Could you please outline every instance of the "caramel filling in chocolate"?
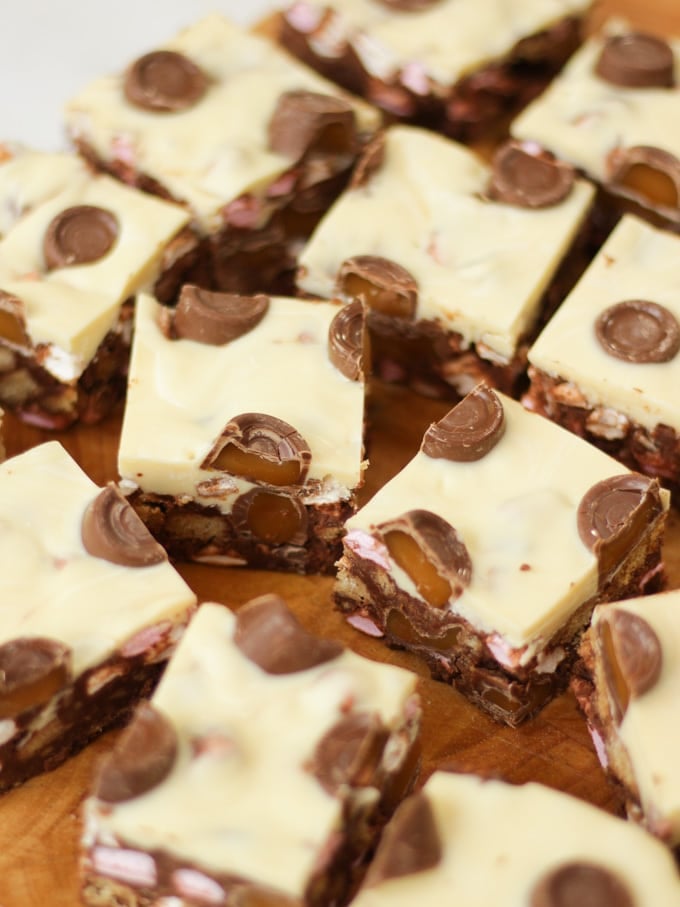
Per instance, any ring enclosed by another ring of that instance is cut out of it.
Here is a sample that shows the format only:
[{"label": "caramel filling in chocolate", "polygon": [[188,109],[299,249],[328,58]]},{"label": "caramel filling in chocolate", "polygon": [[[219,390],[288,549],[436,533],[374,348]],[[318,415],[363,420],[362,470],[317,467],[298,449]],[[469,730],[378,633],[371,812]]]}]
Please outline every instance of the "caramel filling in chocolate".
[{"label": "caramel filling in chocolate", "polygon": [[270,544],[281,544],[293,539],[299,532],[304,531],[303,516],[293,500],[285,496],[263,491],[252,497],[246,519],[246,524],[249,530],[258,538]]},{"label": "caramel filling in chocolate", "polygon": [[642,197],[652,204],[673,208],[679,208],[680,201],[677,188],[672,178],[662,171],[647,164],[638,163],[630,166],[623,176],[617,180],[618,185]]},{"label": "caramel filling in chocolate", "polygon": [[600,626],[600,637],[605,663],[607,667],[608,681],[611,693],[621,718],[625,715],[630,701],[630,690],[626,681],[625,675],[619,662],[611,628],[607,621],[603,621]]},{"label": "caramel filling in chocolate", "polygon": [[452,651],[456,646],[460,635],[460,628],[456,626],[448,628],[442,636],[427,636],[419,633],[405,616],[399,610],[390,610],[387,620],[387,632],[397,639],[411,645],[420,646],[442,652]]},{"label": "caramel filling in chocolate", "polygon": [[219,453],[211,465],[214,468],[255,481],[277,486],[293,485],[299,482],[302,468],[301,462],[293,459],[276,462],[240,448],[228,443]]},{"label": "caramel filling in chocolate", "polygon": [[417,543],[411,536],[398,530],[394,530],[385,534],[385,543],[392,558],[409,576],[413,580],[420,595],[432,606],[438,608],[443,608],[451,597],[452,591],[450,583],[442,577]]},{"label": "caramel filling in chocolate", "polygon": [[31,345],[26,334],[24,326],[19,318],[13,314],[5,310],[0,309],[0,337],[13,344],[28,347]]},{"label": "caramel filling in chocolate", "polygon": [[382,314],[397,318],[412,319],[414,308],[413,299],[409,296],[398,293],[395,289],[378,286],[365,278],[356,274],[348,273],[342,280],[341,290],[348,297],[355,297],[363,299],[370,308]]}]

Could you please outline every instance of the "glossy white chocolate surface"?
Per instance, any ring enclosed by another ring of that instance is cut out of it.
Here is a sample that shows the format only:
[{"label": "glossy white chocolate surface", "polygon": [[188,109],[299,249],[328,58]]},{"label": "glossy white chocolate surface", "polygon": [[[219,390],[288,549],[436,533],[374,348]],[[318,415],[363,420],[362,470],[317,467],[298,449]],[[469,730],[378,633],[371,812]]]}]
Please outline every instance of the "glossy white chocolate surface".
[{"label": "glossy white chocolate surface", "polygon": [[[376,527],[411,510],[422,509],[437,513],[456,529],[468,551],[472,564],[472,580],[460,597],[447,603],[448,610],[462,616],[483,633],[498,634],[501,642],[515,649],[526,647],[525,656],[539,652],[569,617],[599,589],[597,559],[578,536],[577,511],[584,494],[601,479],[628,473],[619,463],[584,441],[546,419],[525,410],[520,404],[498,393],[505,412],[505,433],[488,454],[475,462],[460,462],[430,457],[421,452],[347,522],[347,544],[352,547],[352,532],[372,533]],[[393,562],[384,544],[379,548],[397,585],[415,598],[421,598],[411,578]],[[667,507],[669,495],[662,491]]]},{"label": "glossy white chocolate surface", "polygon": [[[255,328],[228,344],[213,346],[186,339],[168,340],[157,321],[160,308],[151,296],[138,296],[127,400],[119,452],[119,474],[148,492],[186,497],[229,513],[237,495],[254,486],[252,481],[201,466],[230,420],[243,413],[264,413],[289,423],[304,437],[312,453],[307,481],[314,480],[314,486],[302,491],[303,501],[318,493],[331,500],[346,499],[362,478],[364,381],[351,381],[332,365],[327,353],[329,325],[340,307],[336,304],[273,296],[264,317]],[[209,482],[218,483],[209,494]]]},{"label": "glossy white chocolate surface", "polygon": [[287,16],[304,31],[305,25],[319,19],[328,7],[336,14],[328,30],[337,44],[347,41],[359,56],[368,72],[388,82],[404,68],[413,68],[444,86],[452,85],[464,76],[508,54],[519,40],[550,27],[565,17],[583,14],[589,5],[589,0],[480,0],[474,3],[457,0],[440,0],[421,10],[401,11],[393,5],[375,0],[304,0],[290,4]]},{"label": "glossy white chocolate surface", "polygon": [[[161,273],[162,257],[170,241],[189,221],[188,213],[179,206],[163,201],[126,186],[107,176],[95,176],[86,170],[76,174],[63,189],[35,206],[19,220],[0,242],[0,291],[21,300],[27,335],[33,348],[43,344],[62,359],[62,368],[51,366],[49,358],[43,363],[62,380],[72,380],[78,377],[94,356],[105,335],[116,324],[123,301],[139,290],[150,289]],[[118,234],[110,250],[96,262],[48,269],[43,250],[44,237],[51,221],[64,210],[78,205],[90,205],[105,209],[114,215],[118,224]],[[44,156],[34,162],[39,185],[44,168],[52,165]],[[32,183],[28,171],[24,176],[30,187]]]},{"label": "glossy white chocolate surface", "polygon": [[[342,801],[326,791],[308,767],[320,738],[349,711],[378,715],[389,730],[402,728],[417,681],[416,675],[401,668],[373,662],[347,650],[331,661],[290,674],[270,675],[243,654],[233,641],[235,617],[226,607],[207,602],[196,613],[153,698],[153,704],[172,722],[178,738],[178,756],[169,775],[157,787],[138,797],[112,806],[89,800],[90,833],[103,844],[117,840],[125,847],[168,851],[173,858],[210,871],[232,874],[299,897],[333,837],[343,826]],[[364,791],[367,804],[374,802],[379,792],[369,785]]]},{"label": "glossy white chocolate surface", "polygon": [[666,593],[635,599],[596,609],[593,616],[593,625],[597,626],[609,608],[638,615],[652,628],[661,646],[662,664],[660,676],[653,686],[642,695],[632,697],[618,731],[613,731],[612,736],[619,738],[629,759],[644,814],[652,826],[667,831],[667,837],[674,846],[680,843],[680,738],[677,733],[676,717],[680,679],[680,592],[674,590]]},{"label": "glossy white chocolate surface", "polygon": [[333,297],[339,269],[345,260],[356,255],[373,255],[391,260],[410,272],[419,287],[415,319],[437,320],[444,329],[460,333],[467,344],[482,343],[506,360],[514,356],[519,338],[533,327],[539,313],[543,294],[579,228],[592,200],[592,187],[581,180],[561,203],[538,210],[494,202],[481,197],[486,192],[490,176],[489,166],[470,150],[445,138],[413,127],[398,126],[387,130],[384,163],[363,186],[347,191],[330,209],[301,253],[298,285],[310,295]]},{"label": "glossy white chocolate surface", "polygon": [[669,850],[641,829],[574,797],[534,783],[518,786],[472,776],[437,772],[425,783],[424,792],[432,810],[442,846],[442,859],[433,868],[391,879],[362,890],[353,903],[358,907],[434,907],[446,902],[474,907],[487,907],[492,904],[533,905],[532,892],[544,876],[568,863],[585,863],[608,870],[625,886],[636,907],[675,907],[680,901],[680,880]]},{"label": "glossy white chocolate surface", "polygon": [[[209,78],[208,90],[196,104],[179,112],[154,112],[136,107],[125,99],[122,73],[95,80],[67,105],[66,122],[71,135],[86,142],[106,162],[116,159],[159,182],[178,200],[187,203],[199,225],[209,233],[221,225],[221,208],[244,193],[264,196],[269,185],[295,163],[289,158],[269,150],[268,124],[282,92],[301,89],[344,97],[342,91],[284,53],[269,41],[237,27],[216,13],[197,22],[163,45],[163,49],[178,51],[196,63]],[[374,131],[380,123],[376,110],[359,101],[352,101],[360,130]]]},{"label": "glossy white chocolate surface", "polygon": [[[597,75],[594,70],[607,34],[628,33],[628,26],[616,20],[604,28],[602,33],[589,39],[573,56],[560,74],[543,93],[516,118],[511,127],[512,134],[518,138],[537,141],[561,158],[572,163],[600,182],[607,182],[610,176],[609,155],[615,150],[638,146],[650,146],[662,149],[680,157],[680,130],[677,125],[678,88],[629,88],[615,85]],[[680,39],[668,38],[674,52],[676,84],[680,79]]]},{"label": "glossy white chocolate surface", "polygon": [[184,621],[197,598],[168,561],[146,567],[129,567],[114,564],[86,552],[80,532],[84,510],[100,491],[57,441],[50,441],[0,464],[0,644],[23,636],[44,636],[63,642],[72,649],[74,676],[101,662],[143,630],[165,623],[167,628]]},{"label": "glossy white chocolate surface", "polygon": [[680,406],[676,389],[680,380],[680,355],[675,355],[670,361],[657,363],[638,363],[619,359],[606,352],[596,336],[595,323],[598,317],[611,306],[627,300],[646,300],[662,305],[680,322],[680,274],[676,265],[680,252],[680,237],[657,229],[628,214],[623,217],[587,270],[529,351],[529,362],[548,375],[571,381],[591,406],[611,407],[650,430],[660,423],[670,426],[680,434]]}]

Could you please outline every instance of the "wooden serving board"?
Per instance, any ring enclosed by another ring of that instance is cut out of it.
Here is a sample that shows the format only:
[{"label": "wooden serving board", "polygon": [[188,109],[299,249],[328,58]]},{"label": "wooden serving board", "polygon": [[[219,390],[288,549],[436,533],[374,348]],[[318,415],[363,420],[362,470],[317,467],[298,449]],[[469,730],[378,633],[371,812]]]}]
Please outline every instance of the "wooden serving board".
[{"label": "wooden serving board", "polygon": [[[337,638],[367,657],[409,667],[421,675],[420,690],[424,708],[422,781],[436,768],[472,771],[514,782],[537,781],[577,796],[613,812],[619,804],[598,763],[582,717],[571,694],[566,694],[549,705],[537,718],[514,730],[495,724],[449,687],[429,679],[415,659],[403,653],[387,652],[380,643],[349,628],[331,606],[331,578],[302,577],[231,568],[179,564],[179,570],[202,601],[217,601],[233,607],[269,590],[281,593],[309,630]],[[79,808],[89,786],[96,763],[111,748],[119,732],[110,732],[56,771],[37,778],[0,798],[0,907],[74,907],[79,903],[78,876]],[[410,459],[417,450],[424,430],[449,408],[443,403],[424,399],[394,387],[376,386],[370,400],[369,467],[363,497],[367,498]],[[9,415],[4,418],[4,436],[8,455],[13,455],[50,438],[58,438],[98,485],[117,478],[116,458],[120,421],[119,413],[101,425],[48,434],[23,425]],[[612,12],[624,15],[637,26],[680,35],[680,2],[672,0],[600,0],[593,13],[594,26]],[[674,513],[670,519],[665,555],[670,586],[680,586],[680,517]]]}]

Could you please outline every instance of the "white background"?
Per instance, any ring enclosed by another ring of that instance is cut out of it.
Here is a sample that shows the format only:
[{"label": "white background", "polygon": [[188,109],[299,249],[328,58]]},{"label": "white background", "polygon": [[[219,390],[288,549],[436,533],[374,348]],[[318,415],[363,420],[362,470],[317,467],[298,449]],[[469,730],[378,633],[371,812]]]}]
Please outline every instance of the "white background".
[{"label": "white background", "polygon": [[277,6],[276,0],[0,0],[0,141],[20,141],[48,151],[66,146],[61,113],[64,103],[93,78],[111,72],[118,72],[136,57],[172,37],[176,32],[212,11],[222,12],[243,25],[256,22]]}]

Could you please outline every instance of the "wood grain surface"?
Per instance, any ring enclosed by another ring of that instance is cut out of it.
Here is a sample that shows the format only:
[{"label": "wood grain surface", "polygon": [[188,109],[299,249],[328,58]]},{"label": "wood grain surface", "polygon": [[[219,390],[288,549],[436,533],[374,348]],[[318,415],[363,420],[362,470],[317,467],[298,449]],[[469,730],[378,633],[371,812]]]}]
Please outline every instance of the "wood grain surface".
[{"label": "wood grain surface", "polygon": [[[547,707],[540,716],[516,730],[501,727],[477,711],[452,689],[427,678],[416,660],[402,653],[386,652],[381,644],[350,629],[331,607],[331,578],[301,577],[230,568],[182,565],[178,567],[201,601],[212,600],[233,607],[269,590],[281,593],[308,628],[323,635],[337,637],[363,655],[412,668],[421,675],[420,690],[424,707],[422,780],[437,768],[469,770],[515,782],[539,781],[582,798],[613,812],[619,807],[597,761],[582,718],[571,695],[565,694]],[[118,732],[110,732],[53,773],[41,776],[0,798],[0,907],[74,907],[79,903],[78,872],[79,809],[98,760],[110,749]],[[376,386],[371,393],[370,410],[369,470],[363,495],[365,500],[415,454],[425,428],[449,408],[443,403],[418,398],[401,389]],[[4,432],[8,455],[13,455],[49,438],[59,439],[98,485],[117,478],[116,458],[120,419],[119,413],[99,426],[47,434],[23,425],[10,416],[5,417]],[[611,12],[622,14],[637,25],[657,32],[680,33],[680,2],[675,0],[603,0],[595,5],[592,19],[594,27]],[[680,586],[680,518],[671,516],[665,552],[669,585]]]}]

